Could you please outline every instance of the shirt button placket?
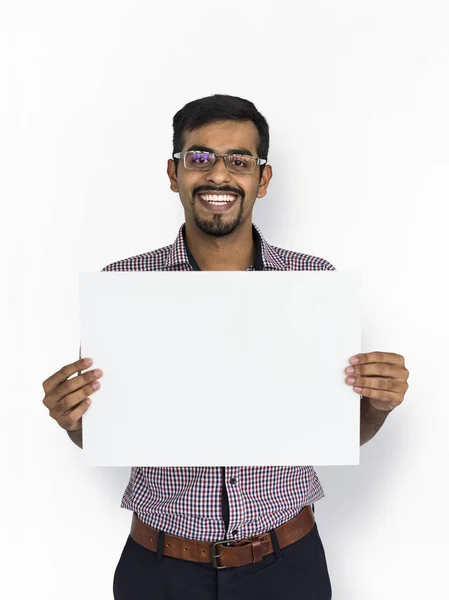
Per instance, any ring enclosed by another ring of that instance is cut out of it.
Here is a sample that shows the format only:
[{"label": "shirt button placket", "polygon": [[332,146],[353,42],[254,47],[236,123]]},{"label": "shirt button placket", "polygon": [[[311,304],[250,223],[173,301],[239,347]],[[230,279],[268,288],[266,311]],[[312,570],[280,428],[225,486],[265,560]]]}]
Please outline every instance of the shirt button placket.
[{"label": "shirt button placket", "polygon": [[[229,480],[229,483],[231,487],[231,493],[233,502],[235,499],[235,498],[232,492],[232,488],[236,486],[237,482],[237,480],[231,473],[231,476]],[[231,532],[233,537],[235,538],[236,537],[238,533],[238,529],[237,528],[233,528]]]}]

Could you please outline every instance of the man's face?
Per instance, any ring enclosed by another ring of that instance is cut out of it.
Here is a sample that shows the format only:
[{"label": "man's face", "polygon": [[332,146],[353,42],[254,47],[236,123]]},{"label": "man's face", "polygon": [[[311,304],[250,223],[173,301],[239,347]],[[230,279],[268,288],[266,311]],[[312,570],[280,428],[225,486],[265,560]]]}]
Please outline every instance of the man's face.
[{"label": "man's face", "polygon": [[[264,197],[271,177],[271,167],[266,164],[260,181],[260,166],[251,174],[228,173],[222,157],[215,162],[212,170],[200,172],[186,169],[182,159],[178,161],[178,171],[176,175],[174,160],[169,159],[167,170],[172,190],[179,193],[185,212],[186,222],[194,223],[205,233],[218,237],[231,234],[242,222],[252,221],[252,210],[257,198]],[[219,154],[235,153],[257,155],[257,146],[259,138],[258,130],[252,121],[237,121],[227,120],[206,125],[186,134],[182,151],[197,150],[207,150]],[[227,193],[236,195],[236,201],[220,207],[207,203],[202,194]]]}]

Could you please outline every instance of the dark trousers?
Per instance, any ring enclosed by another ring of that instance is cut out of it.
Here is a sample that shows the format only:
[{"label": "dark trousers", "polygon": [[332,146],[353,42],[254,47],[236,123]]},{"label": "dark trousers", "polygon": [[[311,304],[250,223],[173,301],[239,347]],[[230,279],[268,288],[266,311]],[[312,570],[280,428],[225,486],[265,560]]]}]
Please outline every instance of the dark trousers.
[{"label": "dark trousers", "polygon": [[114,573],[113,590],[115,600],[315,600],[331,600],[332,594],[331,585],[324,550],[316,523],[313,529],[298,541],[280,550],[274,532],[270,532],[276,551],[259,562],[241,567],[216,570],[211,565],[171,558],[146,549],[137,543],[129,535]]}]

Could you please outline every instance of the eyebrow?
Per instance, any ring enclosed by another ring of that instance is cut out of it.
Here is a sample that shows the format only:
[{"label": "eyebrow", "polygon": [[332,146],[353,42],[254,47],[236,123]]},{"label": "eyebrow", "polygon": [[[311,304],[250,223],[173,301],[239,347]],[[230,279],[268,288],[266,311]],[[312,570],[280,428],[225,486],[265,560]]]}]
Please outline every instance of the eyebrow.
[{"label": "eyebrow", "polygon": [[[226,151],[226,154],[243,154],[251,156],[253,156],[253,155],[249,149],[245,148],[231,148]],[[190,151],[195,150],[209,152],[216,154],[217,152],[214,150],[212,148],[200,145],[192,145],[185,151]]]}]

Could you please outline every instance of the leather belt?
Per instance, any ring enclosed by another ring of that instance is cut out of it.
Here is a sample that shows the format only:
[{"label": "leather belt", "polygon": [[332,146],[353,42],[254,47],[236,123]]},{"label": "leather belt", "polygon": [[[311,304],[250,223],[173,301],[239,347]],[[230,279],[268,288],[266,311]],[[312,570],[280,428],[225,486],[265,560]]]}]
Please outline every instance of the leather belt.
[{"label": "leather belt", "polygon": [[[266,556],[274,552],[270,534],[266,533],[239,541],[231,540],[222,540],[214,543],[184,538],[164,533],[164,540],[163,555],[174,558],[197,562],[210,563],[217,569],[242,566],[260,561]],[[281,549],[297,541],[303,537],[313,528],[315,521],[314,514],[310,505],[307,505],[300,513],[279,527],[275,529],[276,535]],[[157,551],[159,532],[141,521],[133,512],[130,535],[136,543],[153,552]]]}]

